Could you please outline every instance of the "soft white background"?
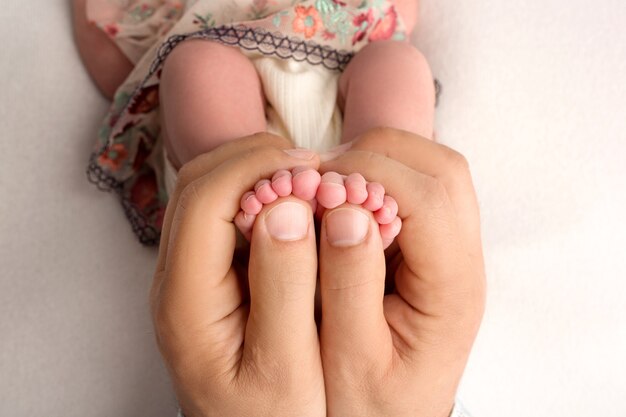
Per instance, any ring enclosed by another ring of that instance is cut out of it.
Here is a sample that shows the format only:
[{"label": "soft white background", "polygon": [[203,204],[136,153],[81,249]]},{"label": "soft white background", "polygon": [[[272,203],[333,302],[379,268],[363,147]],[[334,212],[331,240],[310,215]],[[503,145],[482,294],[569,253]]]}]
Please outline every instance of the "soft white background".
[{"label": "soft white background", "polygon": [[[626,151],[626,3],[621,0],[526,0],[423,0],[421,25],[415,38],[444,87],[436,122],[439,140],[463,152],[470,160],[481,205],[489,289],[487,312],[459,394],[476,417],[523,416],[626,416]],[[84,173],[95,131],[108,105],[91,84],[80,63],[71,38],[69,5],[66,0],[0,1],[0,416],[163,416],[175,415],[175,402],[153,341],[146,300],[156,253],[138,244],[115,198],[89,185]]]}]

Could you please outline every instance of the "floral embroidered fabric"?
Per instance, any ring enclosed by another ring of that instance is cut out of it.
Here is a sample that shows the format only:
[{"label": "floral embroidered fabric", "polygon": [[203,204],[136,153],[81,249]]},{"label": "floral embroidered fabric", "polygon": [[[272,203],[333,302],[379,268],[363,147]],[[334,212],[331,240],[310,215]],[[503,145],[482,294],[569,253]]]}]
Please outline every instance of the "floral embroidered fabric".
[{"label": "floral embroidered fabric", "polygon": [[116,93],[113,103],[98,133],[96,145],[88,166],[88,178],[102,190],[114,191],[120,196],[124,210],[141,243],[152,245],[158,243],[168,197],[163,178],[162,146],[158,113],[160,72],[167,56],[179,43],[189,39],[205,39],[239,47],[248,56],[270,56],[278,59],[293,60],[323,67],[329,71],[342,71],[355,53],[370,42],[389,39],[405,40],[404,26],[391,0],[199,0],[177,1],[155,0],[88,0],[88,17],[112,38],[137,66]]}]

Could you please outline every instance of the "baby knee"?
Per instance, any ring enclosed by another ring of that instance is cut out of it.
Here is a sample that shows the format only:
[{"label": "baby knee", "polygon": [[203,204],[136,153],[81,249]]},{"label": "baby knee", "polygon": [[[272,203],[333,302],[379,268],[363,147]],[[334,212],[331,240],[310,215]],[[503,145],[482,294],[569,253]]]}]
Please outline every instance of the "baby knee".
[{"label": "baby knee", "polygon": [[408,42],[390,41],[378,41],[370,44],[366,47],[371,49],[373,54],[377,55],[377,59],[383,59],[388,62],[393,62],[400,63],[404,66],[409,66],[416,70],[422,70],[427,69],[430,71],[428,63],[423,54],[414,46]]},{"label": "baby knee", "polygon": [[175,47],[173,51],[168,56],[164,64],[163,73],[173,73],[181,71],[187,75],[195,69],[204,73],[209,65],[214,72],[220,68],[229,68],[233,70],[244,68],[247,66],[252,66],[249,60],[237,48],[221,44],[217,42],[197,39],[191,39],[183,42]]}]

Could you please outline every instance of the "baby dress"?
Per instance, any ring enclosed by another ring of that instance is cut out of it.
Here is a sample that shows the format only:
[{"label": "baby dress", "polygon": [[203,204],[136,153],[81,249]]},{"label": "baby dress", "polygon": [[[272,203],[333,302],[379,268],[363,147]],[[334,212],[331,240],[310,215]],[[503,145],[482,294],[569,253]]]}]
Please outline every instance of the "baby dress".
[{"label": "baby dress", "polygon": [[101,189],[117,193],[134,232],[143,244],[153,245],[158,243],[168,196],[174,186],[176,173],[164,153],[159,123],[159,82],[164,61],[176,46],[188,39],[202,39],[237,47],[250,59],[259,74],[268,103],[266,109],[268,131],[291,139],[296,146],[322,151],[339,143],[341,132],[341,113],[336,103],[338,78],[354,54],[370,42],[389,39],[405,40],[404,25],[391,0],[87,0],[87,18],[105,32],[134,64],[135,68],[116,93],[110,109],[97,135],[97,141],[87,169],[89,179]]}]

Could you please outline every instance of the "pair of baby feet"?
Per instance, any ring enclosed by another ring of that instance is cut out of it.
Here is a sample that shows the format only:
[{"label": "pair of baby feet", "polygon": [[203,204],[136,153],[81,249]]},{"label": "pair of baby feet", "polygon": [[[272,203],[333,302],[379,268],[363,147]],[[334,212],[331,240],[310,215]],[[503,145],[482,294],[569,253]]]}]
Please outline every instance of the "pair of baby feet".
[{"label": "pair of baby feet", "polygon": [[398,216],[398,205],[394,198],[386,194],[385,189],[381,184],[374,182],[367,182],[361,174],[355,173],[345,176],[335,172],[328,172],[321,176],[315,169],[303,167],[297,167],[292,170],[279,170],[269,179],[263,179],[257,182],[253,190],[246,192],[241,199],[241,210],[235,218],[235,224],[244,236],[250,241],[252,231],[256,217],[261,211],[264,205],[272,203],[280,197],[285,197],[291,195],[310,203],[316,218],[320,220],[326,209],[333,209],[345,203],[359,205],[363,208],[372,212],[374,217],[378,224],[383,244],[385,249],[391,244],[400,231],[402,222]]}]

